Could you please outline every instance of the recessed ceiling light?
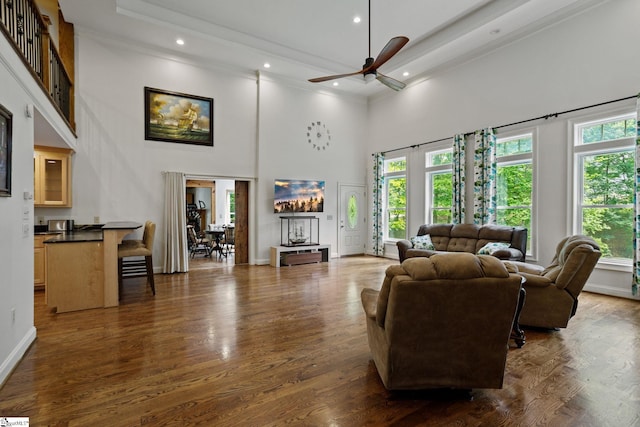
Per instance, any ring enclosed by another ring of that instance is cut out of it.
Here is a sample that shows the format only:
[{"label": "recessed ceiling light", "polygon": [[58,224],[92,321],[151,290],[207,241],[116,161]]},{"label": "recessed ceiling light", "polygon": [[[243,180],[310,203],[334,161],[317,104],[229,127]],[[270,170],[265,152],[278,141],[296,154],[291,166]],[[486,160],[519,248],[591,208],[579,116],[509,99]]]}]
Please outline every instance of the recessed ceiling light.
[{"label": "recessed ceiling light", "polygon": [[339,86],[339,82],[333,82],[333,86]]},{"label": "recessed ceiling light", "polygon": [[356,16],[353,18],[353,22],[356,23],[356,24],[361,22],[361,20],[360,16]]},{"label": "recessed ceiling light", "polygon": [[267,69],[271,67],[270,63],[266,62],[265,64],[264,62],[264,68],[268,68]]},{"label": "recessed ceiling light", "polygon": [[410,75],[411,74],[407,71],[405,71],[404,73],[403,71],[403,76],[406,77]]},{"label": "recessed ceiling light", "polygon": [[184,45],[185,43],[183,39],[179,38],[177,39],[176,40],[176,44],[180,45]]}]

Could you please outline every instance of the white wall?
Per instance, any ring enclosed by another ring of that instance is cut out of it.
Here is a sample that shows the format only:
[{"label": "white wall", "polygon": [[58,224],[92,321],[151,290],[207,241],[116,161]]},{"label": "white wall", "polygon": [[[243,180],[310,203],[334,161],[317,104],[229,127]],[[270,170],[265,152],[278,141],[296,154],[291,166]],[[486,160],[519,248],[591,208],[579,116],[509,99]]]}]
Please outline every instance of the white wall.
[{"label": "white wall", "polygon": [[[77,224],[90,223],[98,215],[101,222],[124,220],[143,222],[149,218],[157,223],[157,243],[154,247],[154,263],[157,271],[161,263],[165,239],[162,235],[163,188],[162,171],[180,171],[190,175],[241,177],[258,180],[257,204],[252,208],[258,219],[256,244],[251,249],[255,263],[269,263],[269,247],[279,243],[279,220],[273,213],[273,179],[278,178],[294,178],[323,179],[327,181],[326,210],[321,217],[321,241],[337,246],[336,212],[337,182],[365,183],[365,167],[357,161],[363,152],[367,105],[363,99],[324,94],[263,77],[259,85],[255,74],[241,75],[218,69],[209,69],[160,57],[109,41],[96,39],[79,31],[77,45],[76,114],[78,137],[73,163],[73,209],[38,209],[37,217],[72,217]],[[144,140],[144,86],[214,98],[214,148]],[[327,121],[334,137],[330,150],[316,152],[309,148],[306,138],[307,125],[313,120]],[[257,128],[258,96],[260,100],[261,127]],[[334,220],[326,221],[327,214],[333,215]]]},{"label": "white wall", "polygon": [[[157,271],[161,264],[164,244],[162,211],[164,200],[162,171],[177,171],[197,175],[222,175],[252,177],[255,169],[255,157],[245,153],[251,153],[255,144],[256,83],[252,75],[233,75],[163,58],[105,41],[100,41],[80,33],[76,44],[77,54],[76,113],[78,140],[73,167],[73,208],[65,212],[78,223],[92,223],[95,216],[99,216],[101,222],[131,220],[143,223],[148,219],[157,223],[157,242],[154,246],[154,262]],[[201,96],[214,98],[214,147],[145,140],[144,135],[144,86]],[[42,213],[48,216],[52,215],[50,208]]]},{"label": "white wall", "polygon": [[[640,90],[640,56],[632,54],[634,41],[640,40],[640,27],[636,22],[640,14],[640,2],[633,0],[615,0],[569,19],[500,50],[439,74],[421,83],[410,86],[400,93],[382,97],[371,102],[368,120],[370,145],[367,154],[439,139],[486,127],[492,127],[634,95]],[[534,232],[538,250],[534,257],[542,264],[547,264],[553,255],[557,241],[573,232],[570,221],[572,188],[569,176],[570,119],[593,113],[588,111],[521,126],[537,131],[538,137],[536,160],[536,215],[539,226]],[[411,202],[409,208],[408,233],[415,233],[424,220],[424,191],[413,191],[425,180],[422,159],[409,161],[414,168],[409,171]],[[587,289],[630,297],[630,268],[615,270],[598,270],[592,276]],[[633,111],[636,102],[628,101],[600,109],[600,111],[622,108]],[[410,150],[412,156],[421,156],[421,150]]]},{"label": "white wall", "polygon": [[[274,179],[305,179],[326,181],[324,212],[319,214],[320,244],[330,244],[333,255],[337,252],[338,215],[337,211],[338,183],[365,184],[367,167],[360,160],[365,149],[365,137],[367,106],[364,100],[280,84],[263,76],[260,81],[260,110],[258,155],[259,159],[258,208],[258,259],[265,264],[269,259],[269,247],[280,244],[280,215],[273,213]],[[332,138],[328,149],[315,151],[307,138],[307,128],[313,121],[321,121],[329,128]]]},{"label": "white wall", "polygon": [[[0,35],[0,103],[13,114],[11,197],[0,197],[0,282],[0,385],[4,382],[11,371],[36,337],[36,331],[34,326],[33,243],[33,166],[34,120],[36,113],[44,120],[50,120],[52,125],[60,132],[62,141],[72,142],[72,136],[40,88],[33,80],[5,38]],[[31,117],[27,117],[26,108]],[[24,234],[23,226],[27,227]],[[24,192],[28,194],[25,200]]]}]

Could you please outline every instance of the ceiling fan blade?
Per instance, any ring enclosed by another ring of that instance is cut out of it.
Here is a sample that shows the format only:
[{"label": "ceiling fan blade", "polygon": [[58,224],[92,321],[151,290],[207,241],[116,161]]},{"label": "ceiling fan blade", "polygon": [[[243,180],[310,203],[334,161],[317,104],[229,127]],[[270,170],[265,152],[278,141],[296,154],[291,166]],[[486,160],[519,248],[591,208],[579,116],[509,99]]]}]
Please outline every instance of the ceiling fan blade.
[{"label": "ceiling fan blade", "polygon": [[315,83],[322,82],[323,82],[335,79],[361,74],[365,71],[364,70],[360,70],[355,72],[343,74],[335,75],[328,76],[310,79],[307,81]]},{"label": "ceiling fan blade", "polygon": [[388,87],[394,90],[399,91],[406,87],[406,84],[390,77],[377,73],[377,75],[376,79]]},{"label": "ceiling fan blade", "polygon": [[394,55],[402,49],[403,46],[409,42],[408,38],[404,36],[398,36],[391,39],[381,51],[369,69],[376,69],[393,57]]}]

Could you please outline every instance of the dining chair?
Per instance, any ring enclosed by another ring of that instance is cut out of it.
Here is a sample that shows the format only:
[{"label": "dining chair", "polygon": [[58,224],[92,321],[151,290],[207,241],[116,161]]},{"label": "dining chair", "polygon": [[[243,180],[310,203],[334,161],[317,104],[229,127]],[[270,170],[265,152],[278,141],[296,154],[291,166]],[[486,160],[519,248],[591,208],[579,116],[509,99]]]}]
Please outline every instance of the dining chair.
[{"label": "dining chair", "polygon": [[224,241],[226,253],[227,255],[230,251],[235,249],[235,226],[231,225],[224,227]]},{"label": "dining chair", "polygon": [[213,249],[212,244],[210,240],[204,237],[199,237],[193,225],[187,225],[187,234],[189,251],[191,258],[195,258],[195,254],[202,253],[206,256],[211,256]]},{"label": "dining chair", "polygon": [[146,221],[143,234],[142,240],[124,240],[118,247],[118,277],[120,294],[123,287],[123,278],[147,277],[147,282],[150,286],[154,296],[156,292],[154,280],[152,255],[154,238],[156,225],[151,221]]}]

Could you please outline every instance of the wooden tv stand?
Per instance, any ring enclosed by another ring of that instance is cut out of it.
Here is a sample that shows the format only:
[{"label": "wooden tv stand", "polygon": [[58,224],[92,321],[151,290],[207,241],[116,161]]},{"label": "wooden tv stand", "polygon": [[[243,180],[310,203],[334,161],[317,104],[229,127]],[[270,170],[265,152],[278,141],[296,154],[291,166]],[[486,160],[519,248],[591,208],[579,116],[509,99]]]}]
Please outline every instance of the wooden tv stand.
[{"label": "wooden tv stand", "polygon": [[329,262],[330,254],[330,245],[303,245],[299,246],[271,246],[270,265],[277,268],[281,266],[287,266],[311,263]]}]

